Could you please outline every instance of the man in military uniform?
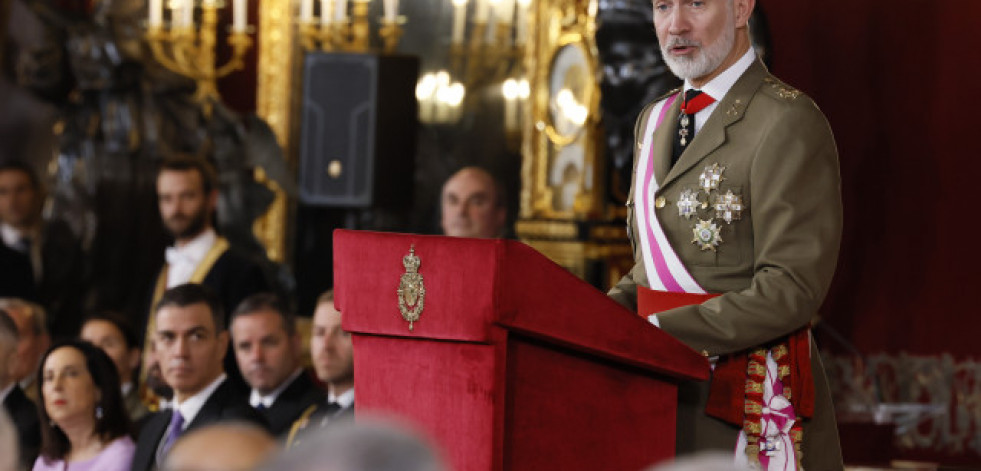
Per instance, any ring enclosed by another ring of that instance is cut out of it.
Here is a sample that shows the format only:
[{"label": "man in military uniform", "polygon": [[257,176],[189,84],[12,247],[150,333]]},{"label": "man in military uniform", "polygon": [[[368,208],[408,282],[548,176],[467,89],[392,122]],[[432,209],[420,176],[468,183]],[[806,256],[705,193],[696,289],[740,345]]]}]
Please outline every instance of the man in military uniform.
[{"label": "man in military uniform", "polygon": [[353,420],[355,400],[353,350],[351,335],[343,330],[341,323],[341,313],[335,308],[333,290],[329,290],[318,298],[312,321],[312,328],[310,344],[311,361],[319,379],[327,385],[328,393],[326,400],[309,407],[294,423],[287,438],[287,447],[293,447],[312,431]]},{"label": "man in military uniform", "polygon": [[793,469],[795,460],[806,469],[842,469],[840,450],[828,387],[818,353],[806,330],[828,291],[836,264],[842,221],[837,153],[831,131],[822,113],[809,98],[772,77],[751,48],[747,22],[756,0],[654,0],[654,23],[664,58],[674,73],[685,80],[684,92],[676,90],[646,107],[637,122],[633,183],[628,203],[628,229],[634,245],[635,267],[609,292],[620,304],[637,309],[638,294],[658,297],[647,290],[687,293],[699,301],[639,314],[707,357],[716,365],[709,384],[682,384],[679,389],[677,449],[680,454],[703,449],[737,450],[735,460],[758,464],[764,469]]}]

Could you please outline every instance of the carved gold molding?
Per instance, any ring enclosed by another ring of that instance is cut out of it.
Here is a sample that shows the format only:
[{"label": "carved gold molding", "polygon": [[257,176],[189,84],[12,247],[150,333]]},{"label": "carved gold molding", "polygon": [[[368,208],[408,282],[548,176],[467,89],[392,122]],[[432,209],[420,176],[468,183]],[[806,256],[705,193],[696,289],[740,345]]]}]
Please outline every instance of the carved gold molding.
[{"label": "carved gold molding", "polygon": [[[292,74],[295,42],[292,18],[293,3],[289,0],[260,0],[259,9],[257,100],[257,114],[270,125],[288,160],[292,154],[290,147]],[[253,230],[257,238],[266,247],[268,258],[279,263],[285,261],[288,205],[287,196],[275,183],[267,179],[261,168],[256,175],[258,180],[268,185],[277,196],[266,214],[255,222]]]}]

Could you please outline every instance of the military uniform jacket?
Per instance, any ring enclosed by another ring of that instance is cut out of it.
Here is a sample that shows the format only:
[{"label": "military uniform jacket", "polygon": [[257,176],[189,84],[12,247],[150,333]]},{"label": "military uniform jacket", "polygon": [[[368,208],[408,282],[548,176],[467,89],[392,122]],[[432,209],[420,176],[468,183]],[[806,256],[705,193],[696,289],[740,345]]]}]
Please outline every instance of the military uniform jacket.
[{"label": "military uniform jacket", "polygon": [[[842,222],[838,160],[833,136],[827,121],[811,99],[774,78],[758,59],[744,72],[715,109],[675,165],[671,167],[672,138],[677,131],[680,100],[675,101],[654,133],[653,163],[659,188],[654,206],[667,239],[696,282],[709,293],[723,293],[702,304],[677,308],[658,313],[659,327],[701,353],[712,356],[743,352],[780,338],[808,324],[822,303],[834,273],[839,247]],[[677,440],[679,453],[708,448],[733,450],[739,429],[703,414],[708,386],[704,383],[680,385]],[[816,393],[815,418],[804,423],[803,463],[805,469],[841,470],[841,457],[830,394],[818,353],[812,342],[811,354]],[[628,230],[634,245],[635,266],[608,294],[620,303],[636,311],[636,285],[649,286],[642,257],[633,204],[648,192],[632,187],[628,201]],[[710,203],[689,220],[680,216],[677,203],[684,190],[699,190],[701,172],[715,164],[724,169],[718,190],[698,195],[701,201]],[[743,208],[738,219],[728,223],[715,217],[710,198],[730,190],[741,197]],[[713,252],[693,243],[693,230],[697,222],[711,219],[720,229],[721,242]],[[654,102],[642,112],[637,125],[634,175],[646,123]]]}]

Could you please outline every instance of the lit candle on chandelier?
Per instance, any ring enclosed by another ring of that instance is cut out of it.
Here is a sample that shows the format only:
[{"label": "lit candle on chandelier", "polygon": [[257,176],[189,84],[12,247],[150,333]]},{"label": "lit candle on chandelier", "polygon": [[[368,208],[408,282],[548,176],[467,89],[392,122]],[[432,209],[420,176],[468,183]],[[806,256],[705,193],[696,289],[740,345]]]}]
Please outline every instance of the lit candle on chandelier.
[{"label": "lit candle on chandelier", "polygon": [[397,20],[399,0],[384,0],[384,19],[389,22],[393,23]]},{"label": "lit candle on chandelier", "polygon": [[162,26],[163,12],[163,0],[149,0],[148,11],[148,26],[151,28],[158,28]]},{"label": "lit candle on chandelier", "polygon": [[333,9],[333,0],[320,0],[320,18],[322,26],[328,26],[331,22],[332,19],[331,12]]},{"label": "lit candle on chandelier", "polygon": [[194,0],[185,0],[183,7],[181,11],[182,15],[181,22],[181,26],[189,28],[193,27],[194,4]]},{"label": "lit candle on chandelier", "polygon": [[233,16],[232,33],[244,33],[247,29],[248,5],[247,0],[233,0]]},{"label": "lit candle on chandelier", "polygon": [[307,24],[312,23],[313,19],[313,0],[301,0],[300,7],[300,24]]},{"label": "lit candle on chandelier", "polygon": [[467,0],[453,0],[454,10],[452,36],[452,44],[457,45],[462,44],[464,36],[466,14]]},{"label": "lit candle on chandelier", "polygon": [[486,23],[488,19],[490,7],[490,0],[477,0],[477,4],[474,22],[481,23]]},{"label": "lit candle on chandelier", "polygon": [[337,0],[335,4],[335,13],[334,18],[336,22],[343,22],[347,21],[347,0]]}]

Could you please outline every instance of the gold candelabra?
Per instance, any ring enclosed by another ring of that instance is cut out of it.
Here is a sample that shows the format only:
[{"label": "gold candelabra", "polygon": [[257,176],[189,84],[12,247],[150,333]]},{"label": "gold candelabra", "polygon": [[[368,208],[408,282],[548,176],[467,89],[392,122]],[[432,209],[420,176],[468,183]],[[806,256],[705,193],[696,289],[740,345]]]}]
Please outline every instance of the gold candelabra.
[{"label": "gold candelabra", "polygon": [[232,55],[228,62],[220,66],[216,64],[215,50],[217,39],[218,10],[224,7],[222,0],[200,0],[200,23],[196,29],[192,21],[194,4],[192,0],[174,0],[169,28],[162,23],[161,0],[150,1],[150,19],[145,37],[156,60],[169,70],[195,80],[197,86],[194,98],[203,108],[206,115],[211,115],[213,103],[220,101],[216,80],[245,67],[244,57],[254,43],[244,22],[245,6],[240,0],[236,0],[234,23],[226,41],[232,49]]},{"label": "gold candelabra", "polygon": [[[342,9],[340,15],[333,15],[330,10],[331,0],[321,0],[321,16],[319,21],[315,21],[312,15],[312,5],[307,7],[301,2],[301,14],[299,22],[299,36],[303,48],[308,51],[319,50],[327,52],[369,52],[371,48],[371,28],[368,14],[370,0],[353,0],[350,17],[346,16],[346,9]],[[385,17],[381,19],[378,34],[382,41],[382,52],[386,54],[394,53],[403,34],[403,25],[406,21],[406,17],[386,12]],[[334,0],[341,3],[346,0]]]}]

